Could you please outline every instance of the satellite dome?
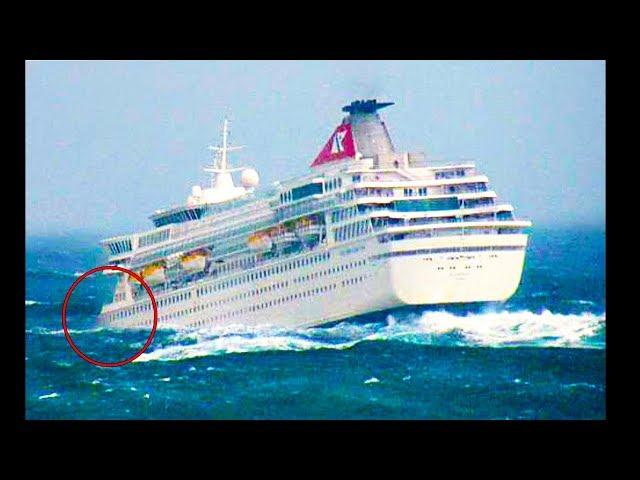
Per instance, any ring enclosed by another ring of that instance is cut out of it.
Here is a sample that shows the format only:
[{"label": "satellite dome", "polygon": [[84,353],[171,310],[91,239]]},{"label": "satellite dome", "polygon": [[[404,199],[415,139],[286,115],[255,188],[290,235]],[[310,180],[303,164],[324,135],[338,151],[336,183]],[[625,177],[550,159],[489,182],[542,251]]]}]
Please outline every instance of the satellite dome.
[{"label": "satellite dome", "polygon": [[256,170],[249,168],[242,170],[241,177],[241,181],[242,185],[246,188],[252,188],[256,187],[259,183],[259,176]]}]

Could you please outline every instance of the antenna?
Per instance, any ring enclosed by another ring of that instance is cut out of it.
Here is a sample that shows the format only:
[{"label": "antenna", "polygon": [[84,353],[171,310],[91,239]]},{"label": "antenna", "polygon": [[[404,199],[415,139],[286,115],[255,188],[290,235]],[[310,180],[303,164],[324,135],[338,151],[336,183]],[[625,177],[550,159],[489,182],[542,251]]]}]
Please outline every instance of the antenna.
[{"label": "antenna", "polygon": [[[214,151],[215,154],[212,166],[208,166],[204,168],[204,171],[209,173],[216,174],[231,172],[239,169],[228,168],[228,152],[235,151],[243,148],[243,146],[229,146],[228,142],[229,132],[228,128],[229,122],[226,117],[223,124],[222,139],[222,146],[220,147],[208,146],[208,149]],[[212,187],[214,184],[214,175],[212,175]]]}]

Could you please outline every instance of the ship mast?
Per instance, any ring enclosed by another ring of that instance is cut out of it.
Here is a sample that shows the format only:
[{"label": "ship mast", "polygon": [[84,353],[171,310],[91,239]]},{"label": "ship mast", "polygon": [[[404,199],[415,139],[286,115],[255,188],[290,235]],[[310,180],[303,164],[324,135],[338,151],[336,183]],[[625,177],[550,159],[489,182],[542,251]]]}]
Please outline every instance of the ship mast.
[{"label": "ship mast", "polygon": [[228,138],[229,134],[228,128],[229,122],[225,117],[223,125],[222,138],[222,146],[220,147],[209,146],[208,149],[214,151],[215,155],[212,166],[208,166],[204,168],[204,171],[212,173],[211,186],[212,188],[221,185],[221,181],[229,176],[230,172],[236,170],[228,168],[228,152],[234,151],[243,148],[243,146],[229,146]]},{"label": "ship mast", "polygon": [[[210,188],[202,188],[198,185],[192,186],[192,193],[187,200],[187,205],[194,205],[220,203],[239,198],[252,191],[259,184],[259,176],[255,170],[244,167],[231,168],[229,161],[229,153],[244,148],[240,146],[230,146],[229,137],[229,121],[225,118],[223,123],[221,144],[216,147],[209,145],[208,149],[214,152],[212,164],[204,166],[204,171],[211,174]],[[242,171],[241,178],[242,186],[236,186],[232,176],[232,172]]]}]

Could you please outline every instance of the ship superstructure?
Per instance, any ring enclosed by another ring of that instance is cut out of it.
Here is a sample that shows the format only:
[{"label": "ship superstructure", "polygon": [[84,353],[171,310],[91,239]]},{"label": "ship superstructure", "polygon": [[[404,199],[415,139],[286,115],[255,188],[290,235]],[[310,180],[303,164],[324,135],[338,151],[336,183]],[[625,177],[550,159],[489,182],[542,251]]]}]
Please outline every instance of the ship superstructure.
[{"label": "ship superstructure", "polygon": [[[517,290],[523,269],[529,221],[516,219],[511,205],[498,200],[486,177],[469,161],[435,165],[419,153],[397,152],[378,110],[393,104],[358,100],[343,108],[347,114],[312,163],[310,174],[283,182],[261,196],[256,194],[259,178],[255,169],[229,167],[228,153],[239,147],[229,147],[226,119],[223,128],[223,140],[212,166],[205,169],[213,175],[209,188],[194,187],[184,206],[155,212],[151,217],[155,227],[149,231],[107,239],[102,244],[110,256],[109,263],[139,272],[151,286],[158,305],[159,327],[186,328],[239,324],[246,325],[271,324],[290,327],[313,326],[361,314],[408,305],[504,301]],[[143,327],[153,324],[151,301],[141,286],[120,273],[113,302],[104,306],[99,321],[112,327]],[[232,172],[240,173],[241,187],[234,184]]]}]

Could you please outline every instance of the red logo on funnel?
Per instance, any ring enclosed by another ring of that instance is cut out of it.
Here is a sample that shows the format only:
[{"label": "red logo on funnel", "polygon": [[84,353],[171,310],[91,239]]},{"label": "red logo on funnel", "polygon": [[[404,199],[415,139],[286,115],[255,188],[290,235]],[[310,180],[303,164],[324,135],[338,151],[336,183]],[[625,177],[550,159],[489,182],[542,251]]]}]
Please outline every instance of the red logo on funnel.
[{"label": "red logo on funnel", "polygon": [[351,124],[344,124],[337,127],[328,141],[311,165],[311,167],[315,167],[324,164],[346,158],[355,156],[355,147],[351,128]]}]

